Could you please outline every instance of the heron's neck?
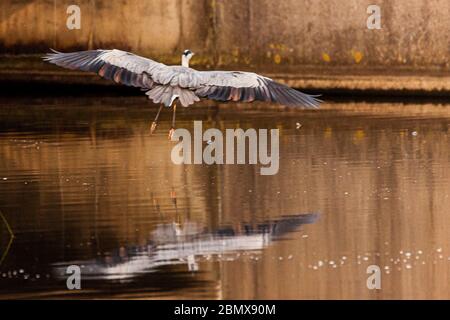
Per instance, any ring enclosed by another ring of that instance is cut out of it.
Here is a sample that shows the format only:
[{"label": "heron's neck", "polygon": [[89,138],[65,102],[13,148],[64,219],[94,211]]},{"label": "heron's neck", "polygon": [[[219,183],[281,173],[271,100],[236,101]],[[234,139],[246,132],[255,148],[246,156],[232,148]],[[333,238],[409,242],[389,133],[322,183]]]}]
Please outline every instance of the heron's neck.
[{"label": "heron's neck", "polygon": [[189,67],[189,59],[184,55],[182,55],[182,66],[185,67]]}]

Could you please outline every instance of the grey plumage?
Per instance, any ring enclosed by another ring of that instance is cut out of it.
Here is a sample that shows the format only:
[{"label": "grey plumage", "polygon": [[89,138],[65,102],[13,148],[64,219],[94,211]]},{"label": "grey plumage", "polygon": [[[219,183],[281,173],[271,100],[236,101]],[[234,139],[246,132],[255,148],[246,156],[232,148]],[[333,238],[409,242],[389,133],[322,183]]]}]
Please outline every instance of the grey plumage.
[{"label": "grey plumage", "polygon": [[162,103],[166,106],[170,106],[174,97],[178,98],[181,104],[186,107],[194,103],[195,102],[200,101],[200,97],[196,96],[194,92],[188,89],[183,89],[177,86],[160,85],[156,85],[150,90],[145,93],[151,99],[152,99],[154,103]]},{"label": "grey plumage", "polygon": [[302,93],[287,86],[276,82],[271,79],[251,72],[231,71],[198,71],[188,67],[180,66],[168,66],[134,54],[114,49],[115,50],[93,50],[68,53],[55,52],[45,55],[44,60],[65,68],[94,72],[105,78],[128,86],[139,87],[146,91],[146,95],[156,103],[162,103],[166,106],[170,106],[173,102],[174,98],[178,98],[181,104],[186,107],[198,101],[202,98],[207,98],[220,101],[239,101],[250,102],[256,100],[283,104],[289,106],[302,106],[308,108],[317,108],[321,101],[314,96]]}]

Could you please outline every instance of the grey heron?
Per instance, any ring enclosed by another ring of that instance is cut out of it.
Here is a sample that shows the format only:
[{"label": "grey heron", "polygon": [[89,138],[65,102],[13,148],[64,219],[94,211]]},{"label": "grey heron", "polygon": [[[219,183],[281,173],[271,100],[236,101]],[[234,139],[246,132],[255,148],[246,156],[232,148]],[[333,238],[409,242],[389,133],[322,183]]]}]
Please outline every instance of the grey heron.
[{"label": "grey heron", "polygon": [[115,49],[111,50],[93,50],[65,53],[59,52],[52,49],[52,53],[45,54],[44,60],[62,67],[97,73],[102,77],[120,84],[141,88],[154,103],[161,104],[151,127],[151,134],[156,128],[159,116],[163,106],[169,107],[173,106],[172,127],[169,133],[170,139],[175,127],[176,99],[185,107],[191,105],[203,98],[213,99],[219,101],[236,101],[251,102],[255,100],[282,104],[288,106],[311,108],[317,108],[321,101],[314,96],[303,93],[283,84],[276,82],[270,78],[250,72],[236,71],[199,71],[189,67],[189,62],[194,54],[189,50],[185,50],[182,55],[182,64],[170,66],[127,52]]}]

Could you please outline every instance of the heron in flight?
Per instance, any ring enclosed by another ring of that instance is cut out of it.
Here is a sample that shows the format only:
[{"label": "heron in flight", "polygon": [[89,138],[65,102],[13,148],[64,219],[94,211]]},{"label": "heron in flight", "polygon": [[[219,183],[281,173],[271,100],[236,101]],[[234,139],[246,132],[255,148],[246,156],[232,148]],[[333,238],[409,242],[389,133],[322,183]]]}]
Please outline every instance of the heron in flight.
[{"label": "heron in flight", "polygon": [[251,102],[255,100],[282,104],[288,106],[311,108],[317,108],[321,101],[314,96],[306,94],[279,83],[269,78],[255,73],[238,71],[198,71],[189,67],[189,62],[194,53],[186,49],[181,56],[182,64],[170,66],[127,52],[115,49],[111,50],[92,50],[67,53],[62,53],[51,49],[53,53],[48,53],[42,59],[62,67],[97,73],[102,77],[120,84],[141,88],[149,98],[156,104],[161,104],[151,127],[151,134],[156,130],[158,119],[163,106],[169,107],[173,106],[172,126],[169,132],[170,139],[175,128],[176,100],[184,107],[191,105],[203,98],[211,99],[224,102],[229,101],[236,101]]}]

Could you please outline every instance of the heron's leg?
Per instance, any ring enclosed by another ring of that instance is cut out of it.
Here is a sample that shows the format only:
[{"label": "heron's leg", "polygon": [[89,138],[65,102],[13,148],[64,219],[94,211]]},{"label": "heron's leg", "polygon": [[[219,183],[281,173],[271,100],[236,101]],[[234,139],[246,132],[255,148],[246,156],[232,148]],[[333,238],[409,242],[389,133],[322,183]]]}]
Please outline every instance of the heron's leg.
[{"label": "heron's leg", "polygon": [[170,141],[175,130],[176,111],[176,103],[174,103],[173,108],[173,109],[172,126],[169,132],[169,139]]},{"label": "heron's leg", "polygon": [[151,130],[150,134],[153,134],[156,129],[158,123],[158,119],[161,111],[163,107],[163,105],[161,105],[154,120],[151,125]]}]

